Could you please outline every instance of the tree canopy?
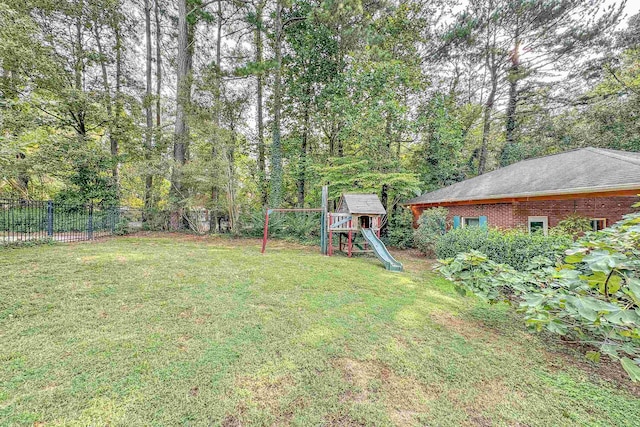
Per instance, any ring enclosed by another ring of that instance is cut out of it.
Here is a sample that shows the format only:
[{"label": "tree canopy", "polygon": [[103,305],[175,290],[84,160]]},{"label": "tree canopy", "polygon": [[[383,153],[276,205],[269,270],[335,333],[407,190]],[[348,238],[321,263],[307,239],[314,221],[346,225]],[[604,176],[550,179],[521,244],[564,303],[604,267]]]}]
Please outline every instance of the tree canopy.
[{"label": "tree canopy", "polygon": [[227,217],[232,227],[265,207],[316,207],[320,200],[319,187],[328,184],[334,201],[344,191],[376,192],[391,213],[402,200],[526,158],[589,145],[640,152],[640,62],[639,15],[627,16],[624,2],[561,0],[555,2],[508,0],[415,0],[382,2],[295,0],[204,1],[128,0],[6,0],[0,10],[0,198],[64,199],[69,201],[118,203],[151,212],[172,211],[172,226],[185,227],[179,217],[192,208],[210,209],[214,231],[219,217]]}]

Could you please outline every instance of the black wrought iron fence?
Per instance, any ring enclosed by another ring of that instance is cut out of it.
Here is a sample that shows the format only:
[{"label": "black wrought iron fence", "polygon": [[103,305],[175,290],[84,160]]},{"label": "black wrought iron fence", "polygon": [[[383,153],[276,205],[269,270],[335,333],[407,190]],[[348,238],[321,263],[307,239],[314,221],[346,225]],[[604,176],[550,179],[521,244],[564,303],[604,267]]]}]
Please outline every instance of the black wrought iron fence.
[{"label": "black wrought iron fence", "polygon": [[113,234],[116,230],[120,219],[120,208],[116,206],[88,205],[61,203],[50,201],[18,200],[0,200],[0,245],[49,239],[54,241],[67,242],[89,240],[99,237]]}]

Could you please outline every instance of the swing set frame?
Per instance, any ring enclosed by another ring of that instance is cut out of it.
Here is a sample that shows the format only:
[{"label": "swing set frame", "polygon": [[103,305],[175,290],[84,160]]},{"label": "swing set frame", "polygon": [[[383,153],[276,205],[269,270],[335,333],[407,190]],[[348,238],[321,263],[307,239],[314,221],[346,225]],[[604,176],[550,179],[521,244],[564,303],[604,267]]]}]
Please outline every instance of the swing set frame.
[{"label": "swing set frame", "polygon": [[322,186],[322,207],[318,208],[294,208],[288,209],[278,208],[266,209],[263,234],[263,238],[261,252],[263,255],[265,252],[268,238],[269,226],[269,218],[271,213],[276,212],[321,212],[320,227],[321,245],[321,253],[326,256],[328,252],[328,234],[327,230],[328,202],[328,186]]}]

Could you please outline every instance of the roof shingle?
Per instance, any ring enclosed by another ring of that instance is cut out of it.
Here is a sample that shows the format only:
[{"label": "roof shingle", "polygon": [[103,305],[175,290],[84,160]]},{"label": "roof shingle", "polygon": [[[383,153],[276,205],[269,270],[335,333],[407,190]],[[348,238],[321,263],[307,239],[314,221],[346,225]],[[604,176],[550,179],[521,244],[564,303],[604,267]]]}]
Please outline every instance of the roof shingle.
[{"label": "roof shingle", "polygon": [[343,194],[340,205],[337,210],[338,212],[356,214],[366,214],[383,215],[387,213],[376,194]]},{"label": "roof shingle", "polygon": [[525,160],[467,180],[422,195],[404,203],[405,205],[439,203],[521,197],[526,197],[628,189],[640,189],[640,153],[587,147],[544,157]]}]

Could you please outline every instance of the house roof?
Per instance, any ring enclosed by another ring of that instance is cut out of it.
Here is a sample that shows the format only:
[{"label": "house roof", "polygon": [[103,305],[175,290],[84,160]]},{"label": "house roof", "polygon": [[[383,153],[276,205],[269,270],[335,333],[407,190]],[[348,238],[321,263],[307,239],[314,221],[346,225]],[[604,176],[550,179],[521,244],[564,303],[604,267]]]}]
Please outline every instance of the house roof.
[{"label": "house roof", "polygon": [[382,215],[386,214],[386,211],[376,194],[343,194],[341,200],[338,212],[341,212],[355,214],[369,214]]},{"label": "house roof", "polygon": [[429,204],[440,204],[466,201],[534,197],[625,190],[640,190],[640,153],[588,147],[543,157],[525,160],[467,180],[422,195],[405,202],[404,205]]}]

